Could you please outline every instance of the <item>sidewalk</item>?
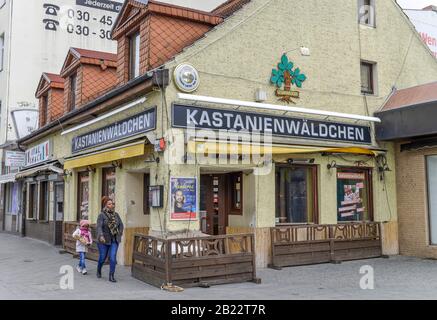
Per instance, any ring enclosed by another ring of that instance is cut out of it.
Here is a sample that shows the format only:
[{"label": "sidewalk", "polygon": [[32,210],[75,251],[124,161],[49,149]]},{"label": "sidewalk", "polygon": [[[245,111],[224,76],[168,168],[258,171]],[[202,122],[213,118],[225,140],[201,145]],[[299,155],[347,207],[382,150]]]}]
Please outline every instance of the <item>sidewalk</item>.
[{"label": "sidewalk", "polygon": [[[74,268],[74,290],[61,290],[59,283],[61,278],[60,269],[63,265],[76,266],[77,262],[70,254],[59,254],[59,249],[39,241],[8,234],[0,233],[0,299],[183,299],[195,300],[200,299],[242,299],[246,300],[267,299],[437,299],[437,260],[425,260],[407,257],[391,257],[387,259],[377,259],[347,262],[340,264],[324,264],[312,266],[287,268],[280,271],[268,269],[259,270],[258,275],[262,280],[262,284],[246,283],[215,286],[208,288],[191,288],[179,293],[165,292],[130,277],[130,267],[117,266],[116,278],[119,282],[114,284],[108,281],[108,266],[104,266],[102,280],[95,277],[97,263],[87,260],[88,276],[79,275]],[[362,265],[369,265],[374,268],[375,282],[375,290],[361,290],[359,284],[362,275],[359,271]]]}]

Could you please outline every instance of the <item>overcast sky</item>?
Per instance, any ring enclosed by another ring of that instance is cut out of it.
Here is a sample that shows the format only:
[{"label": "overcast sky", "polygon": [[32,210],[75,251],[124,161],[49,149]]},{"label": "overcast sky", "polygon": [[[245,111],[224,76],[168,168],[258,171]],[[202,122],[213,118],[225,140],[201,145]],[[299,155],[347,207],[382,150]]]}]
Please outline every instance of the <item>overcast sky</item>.
[{"label": "overcast sky", "polygon": [[427,6],[432,5],[436,5],[437,7],[437,0],[397,0],[398,3],[402,8],[407,9],[421,9]]}]

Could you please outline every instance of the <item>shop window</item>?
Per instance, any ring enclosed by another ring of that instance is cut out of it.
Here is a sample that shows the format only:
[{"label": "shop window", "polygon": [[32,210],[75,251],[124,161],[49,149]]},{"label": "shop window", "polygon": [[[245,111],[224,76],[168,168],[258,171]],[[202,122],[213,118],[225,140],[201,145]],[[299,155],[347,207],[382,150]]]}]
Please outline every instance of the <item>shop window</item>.
[{"label": "shop window", "polygon": [[28,218],[31,219],[36,219],[37,212],[38,198],[38,190],[36,182],[31,184],[29,184],[29,213]]},{"label": "shop window", "polygon": [[372,184],[371,183],[371,170],[367,169],[346,168],[337,169],[337,218],[338,222],[359,221],[371,221],[373,218]]},{"label": "shop window", "polygon": [[41,221],[48,221],[49,219],[49,190],[48,185],[49,187],[49,182],[43,180],[40,184],[40,189],[41,187],[40,194],[39,217],[40,222]]},{"label": "shop window", "polygon": [[365,25],[372,27],[376,27],[375,20],[375,0],[358,0],[358,11],[359,23]]},{"label": "shop window", "polygon": [[427,156],[427,174],[428,196],[428,205],[430,242],[433,245],[437,245],[437,184],[437,156]]},{"label": "shop window", "polygon": [[374,76],[375,64],[361,61],[361,93],[364,94],[370,95],[375,93],[375,83]]},{"label": "shop window", "polygon": [[140,68],[140,34],[141,33],[137,32],[136,33],[129,37],[129,80],[133,79],[139,76]]},{"label": "shop window", "polygon": [[87,218],[89,213],[89,173],[87,172],[82,172],[78,173],[78,202],[77,221],[79,221],[84,218]]},{"label": "shop window", "polygon": [[78,75],[74,74],[70,76],[70,83],[69,102],[69,111],[74,110],[76,106],[76,99],[77,81],[77,76]]},{"label": "shop window", "polygon": [[228,197],[229,201],[229,213],[236,215],[242,215],[243,213],[242,209],[243,205],[243,177],[241,172],[237,173],[232,173],[228,175],[229,179],[229,187],[228,189],[229,193]]},{"label": "shop window", "polygon": [[149,215],[150,213],[149,195],[150,179],[150,174],[146,174],[148,173],[144,174],[143,183],[143,212],[145,215]]},{"label": "shop window", "polygon": [[317,223],[317,214],[318,210],[317,195],[317,166],[300,166],[296,165],[290,166],[282,166],[278,165],[276,172],[276,223]]},{"label": "shop window", "polygon": [[115,201],[115,193],[116,179],[116,175],[115,168],[104,168],[102,171],[102,196],[108,196],[111,200]]}]

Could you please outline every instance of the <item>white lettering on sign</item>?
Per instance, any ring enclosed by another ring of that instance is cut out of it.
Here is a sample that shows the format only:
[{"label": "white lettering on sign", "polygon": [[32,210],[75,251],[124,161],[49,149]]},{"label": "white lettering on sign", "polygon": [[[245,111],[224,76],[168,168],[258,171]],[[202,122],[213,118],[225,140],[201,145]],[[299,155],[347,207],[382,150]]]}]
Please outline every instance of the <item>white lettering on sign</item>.
[{"label": "white lettering on sign", "polygon": [[25,160],[26,166],[29,166],[44,162],[50,160],[51,156],[50,151],[50,143],[49,141],[45,141],[45,142],[32,147],[25,152]]}]

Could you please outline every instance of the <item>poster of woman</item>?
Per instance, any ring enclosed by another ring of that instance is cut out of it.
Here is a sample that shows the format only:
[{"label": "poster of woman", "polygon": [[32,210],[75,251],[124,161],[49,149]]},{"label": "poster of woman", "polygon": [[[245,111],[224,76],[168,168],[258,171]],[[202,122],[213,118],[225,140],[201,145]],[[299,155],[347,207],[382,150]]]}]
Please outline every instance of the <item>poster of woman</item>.
[{"label": "poster of woman", "polygon": [[197,210],[196,206],[197,200],[197,178],[193,177],[171,177],[170,182],[171,197],[170,218],[172,220],[197,220]]}]

